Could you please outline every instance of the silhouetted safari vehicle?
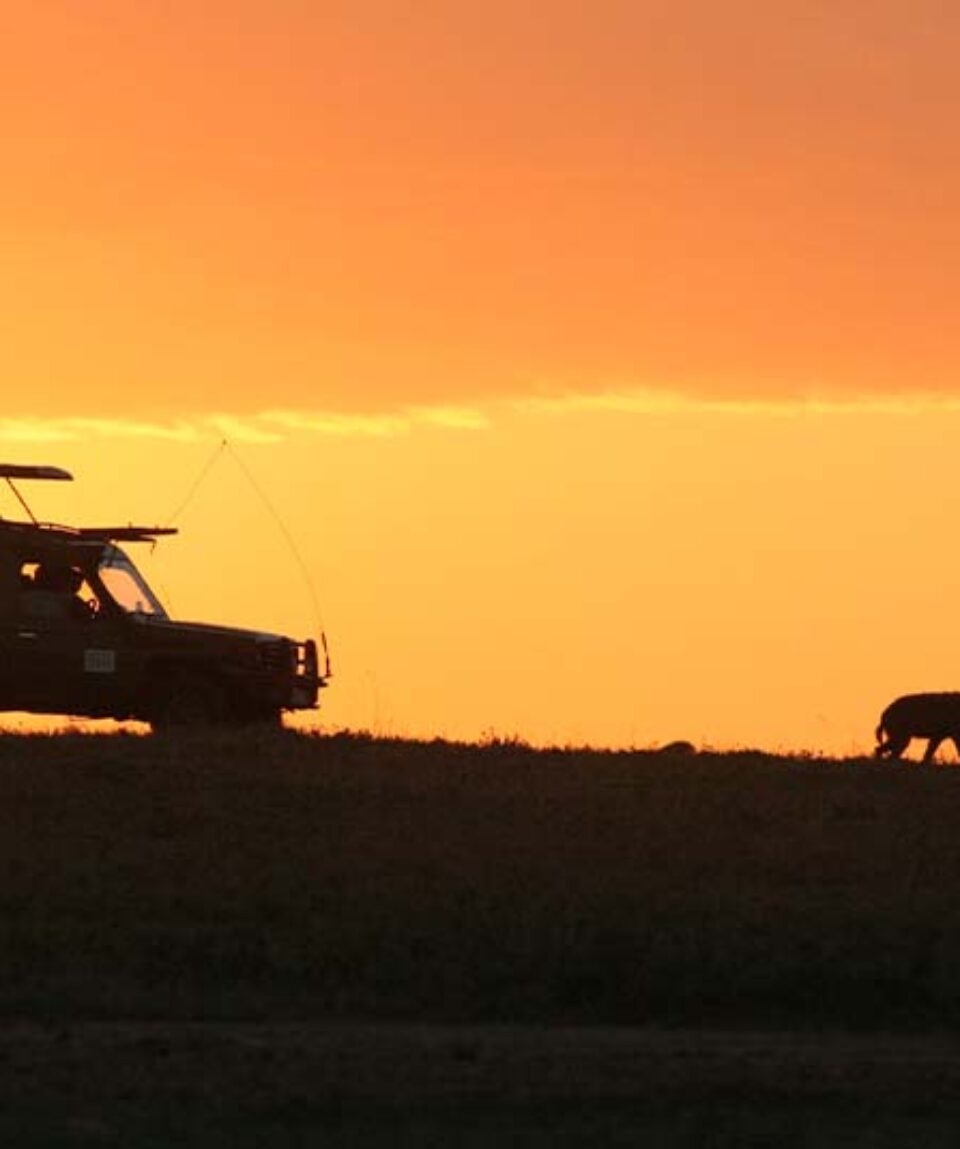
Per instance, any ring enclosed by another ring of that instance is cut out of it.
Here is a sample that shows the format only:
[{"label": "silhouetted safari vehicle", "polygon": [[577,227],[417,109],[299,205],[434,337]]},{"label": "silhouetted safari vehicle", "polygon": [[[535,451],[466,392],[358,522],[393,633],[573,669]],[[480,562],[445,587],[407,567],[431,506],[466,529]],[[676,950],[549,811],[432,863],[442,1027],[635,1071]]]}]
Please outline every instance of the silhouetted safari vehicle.
[{"label": "silhouetted safari vehicle", "polygon": [[21,479],[69,480],[73,476],[57,467],[0,465],[0,479],[5,480],[29,516],[29,521],[0,520],[0,710],[144,720],[157,729],[186,726],[278,723],[283,711],[315,708],[330,667],[320,674],[315,641],[298,642],[286,637],[223,626],[173,621],[119,543],[155,542],[159,537],[176,533],[174,528],[128,526],[76,528],[38,522],[13,481]]}]

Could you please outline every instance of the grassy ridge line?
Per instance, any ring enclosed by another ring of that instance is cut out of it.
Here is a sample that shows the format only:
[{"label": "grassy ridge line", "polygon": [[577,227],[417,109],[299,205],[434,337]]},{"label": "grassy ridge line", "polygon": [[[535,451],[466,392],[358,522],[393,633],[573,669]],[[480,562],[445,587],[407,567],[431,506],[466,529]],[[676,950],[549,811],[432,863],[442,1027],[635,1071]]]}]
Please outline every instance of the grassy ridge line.
[{"label": "grassy ridge line", "polygon": [[286,734],[170,739],[0,736],[0,1009],[8,1016],[125,1018],[344,1018],[960,1028],[960,909],[960,770],[784,758],[752,753],[682,755],[574,750],[534,750],[511,742],[473,746]]}]

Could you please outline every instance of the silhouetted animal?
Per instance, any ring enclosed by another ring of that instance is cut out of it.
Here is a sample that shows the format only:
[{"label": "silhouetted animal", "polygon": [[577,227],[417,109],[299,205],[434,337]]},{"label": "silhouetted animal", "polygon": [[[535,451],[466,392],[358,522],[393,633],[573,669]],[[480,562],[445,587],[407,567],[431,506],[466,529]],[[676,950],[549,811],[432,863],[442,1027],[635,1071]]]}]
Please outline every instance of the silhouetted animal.
[{"label": "silhouetted animal", "polygon": [[930,762],[941,743],[950,738],[960,754],[960,692],[908,694],[896,699],[883,711],[876,732],[877,744],[874,756],[899,759],[913,738],[925,738],[929,741],[922,761]]},{"label": "silhouetted animal", "polygon": [[696,748],[691,742],[684,740],[677,740],[659,747],[656,752],[663,755],[687,755],[696,753]]}]

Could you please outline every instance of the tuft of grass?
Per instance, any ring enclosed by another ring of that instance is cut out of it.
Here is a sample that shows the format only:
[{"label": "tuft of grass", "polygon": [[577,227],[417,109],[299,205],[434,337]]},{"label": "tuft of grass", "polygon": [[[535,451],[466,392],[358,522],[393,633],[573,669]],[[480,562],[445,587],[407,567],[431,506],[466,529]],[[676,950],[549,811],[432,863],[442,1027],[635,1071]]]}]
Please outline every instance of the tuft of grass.
[{"label": "tuft of grass", "polygon": [[115,736],[0,736],[0,1009],[6,1016],[197,1019],[383,1019],[929,1028],[960,1028],[960,991],[953,973],[960,962],[960,770],[738,753],[535,749],[513,739],[491,738],[479,745],[275,731],[156,739]]}]

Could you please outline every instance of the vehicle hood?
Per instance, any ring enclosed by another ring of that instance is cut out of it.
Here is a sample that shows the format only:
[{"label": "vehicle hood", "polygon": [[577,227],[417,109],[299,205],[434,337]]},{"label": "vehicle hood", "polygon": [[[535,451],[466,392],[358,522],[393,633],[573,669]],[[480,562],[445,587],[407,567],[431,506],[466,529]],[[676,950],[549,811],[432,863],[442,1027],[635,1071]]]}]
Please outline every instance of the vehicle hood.
[{"label": "vehicle hood", "polygon": [[147,626],[152,629],[193,633],[196,637],[206,636],[227,639],[238,639],[260,643],[275,643],[285,641],[292,641],[285,636],[273,633],[222,625],[159,618],[147,615],[130,615],[140,625]]}]

